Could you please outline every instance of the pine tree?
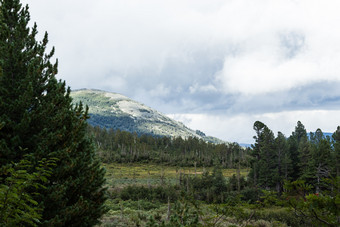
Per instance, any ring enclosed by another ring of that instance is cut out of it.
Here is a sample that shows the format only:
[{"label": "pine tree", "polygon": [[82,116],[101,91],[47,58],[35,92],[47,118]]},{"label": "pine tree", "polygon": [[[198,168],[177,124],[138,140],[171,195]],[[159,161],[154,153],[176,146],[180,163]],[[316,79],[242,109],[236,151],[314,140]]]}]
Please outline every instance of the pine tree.
[{"label": "pine tree", "polygon": [[307,133],[305,128],[303,124],[299,121],[297,123],[297,127],[296,125],[295,130],[292,134],[296,139],[298,143],[299,144],[301,140],[302,139],[307,136]]},{"label": "pine tree", "polygon": [[36,168],[36,171],[29,174],[27,170],[32,168],[31,163],[26,159],[22,159],[19,163],[11,164],[0,167],[0,173],[2,184],[0,184],[0,226],[37,226],[41,217],[42,210],[38,203],[33,198],[34,192],[30,192],[32,187],[37,188],[43,188],[41,182],[46,182],[53,164],[53,160],[50,161],[42,160]]},{"label": "pine tree", "polygon": [[291,176],[292,180],[296,180],[302,175],[301,171],[304,170],[305,166],[304,162],[308,157],[309,154],[307,133],[305,128],[303,124],[299,121],[298,120],[295,130],[289,138],[288,141],[289,149],[289,153],[291,157],[293,170],[291,174]]},{"label": "pine tree", "polygon": [[259,162],[261,158],[260,154],[261,150],[262,143],[263,139],[263,131],[266,126],[266,125],[259,121],[256,121],[253,126],[253,128],[255,131],[256,132],[256,136],[252,137],[256,140],[255,141],[254,145],[252,145],[252,150],[251,154],[252,158],[251,163],[251,169],[249,175],[249,176],[253,181],[254,185],[257,185],[258,181],[259,173]]},{"label": "pine tree", "polygon": [[291,171],[291,162],[287,147],[287,141],[284,135],[280,132],[278,132],[278,136],[275,140],[275,145],[276,155],[277,161],[276,159],[277,165],[277,174],[276,189],[279,194],[281,194],[283,187],[283,180],[288,178],[288,175]]},{"label": "pine tree", "polygon": [[41,224],[47,226],[91,226],[97,224],[99,219],[105,211],[103,204],[105,200],[104,177],[104,171],[95,155],[92,140],[87,137],[86,132],[88,114],[81,104],[73,106],[70,94],[70,89],[66,87],[65,82],[59,81],[55,78],[57,71],[57,61],[54,65],[50,61],[54,53],[54,47],[51,52],[45,53],[48,40],[47,32],[41,42],[36,40],[37,30],[36,23],[31,29],[27,26],[30,19],[28,6],[22,7],[20,0],[0,0],[0,122],[3,122],[3,127],[0,133],[0,166],[13,162],[19,162],[27,153],[32,157],[30,161],[33,166],[38,164],[40,160],[45,159],[57,158],[57,165],[53,170],[49,181],[44,184],[47,189],[41,191],[39,197],[34,198],[43,208]]},{"label": "pine tree", "polygon": [[332,167],[331,165],[332,161],[331,150],[331,143],[329,139],[324,137],[323,132],[318,128],[314,134],[311,133],[311,157],[308,163],[302,179],[306,180],[309,183],[315,185],[315,189],[318,194],[322,188],[322,179],[330,176]]},{"label": "pine tree", "polygon": [[280,181],[279,180],[278,174],[277,155],[275,151],[275,138],[273,132],[266,126],[263,131],[263,139],[262,144],[260,150],[260,156],[261,158],[259,162],[259,179],[258,181],[261,186],[268,189],[277,187],[276,186],[276,182]]},{"label": "pine tree", "polygon": [[252,164],[252,168],[249,175],[253,180],[255,185],[258,185],[264,188],[275,188],[276,184],[279,180],[278,174],[278,164],[277,159],[278,161],[277,155],[275,151],[275,138],[273,132],[263,123],[259,121],[256,121],[253,128],[256,132],[257,136],[253,137],[256,141],[253,147],[253,151],[251,154],[253,157]]},{"label": "pine tree", "polygon": [[[310,175],[312,174],[313,176],[313,173],[308,172],[309,161],[310,162],[312,158],[311,149],[312,151],[312,145],[306,136],[301,139],[298,148],[298,157],[299,163],[297,163],[298,165],[297,164],[299,171],[299,178],[302,179],[307,179],[311,177]],[[292,179],[297,180],[297,178],[294,178]],[[293,175],[296,176],[296,174]]]},{"label": "pine tree", "polygon": [[332,136],[333,140],[333,145],[334,149],[333,156],[333,160],[335,163],[334,168],[335,175],[338,177],[340,177],[340,126],[338,126],[336,131],[334,132]]}]

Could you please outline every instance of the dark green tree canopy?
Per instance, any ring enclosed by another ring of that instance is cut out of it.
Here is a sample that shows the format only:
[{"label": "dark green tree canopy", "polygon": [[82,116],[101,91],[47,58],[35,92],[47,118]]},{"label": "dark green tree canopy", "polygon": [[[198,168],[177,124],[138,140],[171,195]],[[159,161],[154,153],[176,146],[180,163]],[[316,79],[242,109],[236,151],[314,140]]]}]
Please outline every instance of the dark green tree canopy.
[{"label": "dark green tree canopy", "polygon": [[34,23],[33,28],[28,27],[30,16],[27,6],[23,7],[19,0],[0,0],[0,122],[3,122],[3,127],[0,133],[0,165],[5,165],[12,162],[19,162],[27,153],[31,158],[30,162],[34,165],[44,158],[54,158],[58,160],[49,180],[45,185],[48,190],[41,191],[39,197],[35,198],[43,208],[42,223],[46,226],[89,226],[94,225],[105,211],[103,204],[105,200],[105,191],[102,187],[104,182],[104,171],[95,155],[92,140],[87,137],[86,131],[88,114],[81,104],[74,106],[70,97],[70,88],[66,88],[65,82],[59,81],[55,78],[57,71],[57,63],[52,64],[50,60],[54,53],[54,48],[46,54],[46,47],[49,39],[46,32],[42,41],[36,41],[37,27]]},{"label": "dark green tree canopy", "polygon": [[273,133],[263,122],[257,121],[253,124],[256,136],[254,136],[255,142],[251,150],[252,162],[249,176],[254,182],[254,184],[263,188],[275,189],[280,193],[282,192],[284,180],[301,180],[312,185],[316,193],[324,191],[325,187],[324,179],[339,176],[339,155],[340,127],[338,127],[332,138],[332,142],[329,137],[325,137],[321,129],[317,129],[315,133],[310,133],[310,137],[307,137],[306,129],[302,123],[298,120],[294,133],[287,139],[280,131],[275,139]]},{"label": "dark green tree canopy", "polygon": [[292,134],[292,136],[296,138],[297,142],[300,143],[301,139],[307,136],[307,133],[305,128],[303,124],[299,121],[297,123],[297,127],[296,125],[295,130]]}]

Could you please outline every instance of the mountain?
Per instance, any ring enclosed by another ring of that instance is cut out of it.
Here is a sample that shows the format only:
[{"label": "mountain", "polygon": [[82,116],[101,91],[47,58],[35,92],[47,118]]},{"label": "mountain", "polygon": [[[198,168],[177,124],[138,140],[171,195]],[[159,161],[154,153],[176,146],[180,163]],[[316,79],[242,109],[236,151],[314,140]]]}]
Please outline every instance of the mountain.
[{"label": "mountain", "polygon": [[323,134],[325,137],[329,136],[330,138],[331,140],[332,138],[333,133],[325,132],[323,132]]},{"label": "mountain", "polygon": [[140,135],[143,134],[148,134],[156,136],[161,136],[180,137],[186,138],[190,136],[199,138],[211,143],[223,143],[225,142],[214,137],[207,136],[202,132],[198,130],[195,131],[187,127],[182,123],[174,120],[155,110],[120,94],[98,90],[84,89],[72,91],[71,94],[74,103],[79,103],[80,101],[85,105],[89,105],[89,113],[91,117],[88,121],[90,125],[106,128],[118,129],[131,132],[135,132]]},{"label": "mountain", "polygon": [[246,148],[251,148],[251,145],[253,144],[243,143],[239,143],[240,146]]},{"label": "mountain", "polygon": [[[326,138],[328,136],[332,142],[333,138],[333,136],[332,138],[333,133],[327,132],[323,132],[323,136]],[[315,132],[308,132],[310,133],[307,133],[308,138],[310,139],[311,135],[311,133],[313,133],[315,136]]]}]

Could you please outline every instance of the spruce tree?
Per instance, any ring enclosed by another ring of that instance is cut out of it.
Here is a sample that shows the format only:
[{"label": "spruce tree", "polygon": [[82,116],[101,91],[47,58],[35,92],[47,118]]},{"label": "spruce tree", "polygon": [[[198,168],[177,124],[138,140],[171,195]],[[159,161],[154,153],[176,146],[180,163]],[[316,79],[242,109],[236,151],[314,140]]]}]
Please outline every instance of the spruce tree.
[{"label": "spruce tree", "polygon": [[293,170],[291,174],[291,176],[292,180],[296,180],[304,173],[300,172],[305,169],[306,158],[307,159],[309,154],[308,151],[308,142],[307,133],[305,128],[303,124],[299,121],[298,120],[295,130],[289,138],[288,141],[289,149],[289,153],[291,157]]},{"label": "spruce tree", "polygon": [[[294,178],[291,180],[303,179],[307,179],[311,177],[314,173],[308,171],[309,167],[308,169],[309,164],[312,159],[312,147],[313,147],[309,140],[307,136],[306,136],[301,139],[301,140],[298,147],[298,157],[299,163],[298,161],[297,166],[299,170],[299,176],[298,178]],[[296,174],[292,175],[295,176],[296,176]]]},{"label": "spruce tree", "polygon": [[0,0],[0,121],[3,127],[0,133],[0,166],[6,165],[13,162],[18,162],[28,153],[33,166],[38,164],[40,160],[54,158],[58,160],[49,180],[44,185],[47,189],[39,192],[39,196],[35,198],[43,209],[41,224],[45,226],[91,226],[97,224],[99,219],[105,211],[103,204],[105,200],[104,177],[104,171],[94,153],[94,146],[91,139],[87,137],[86,131],[88,115],[87,108],[83,108],[82,104],[73,105],[70,95],[70,88],[66,88],[65,82],[59,81],[55,78],[57,71],[57,63],[52,64],[50,60],[54,53],[54,48],[47,54],[46,49],[48,37],[46,32],[42,41],[36,41],[37,29],[36,23],[32,28],[27,27],[30,19],[28,6],[23,7],[19,0]]},{"label": "spruce tree", "polygon": [[283,187],[283,180],[288,178],[288,174],[290,173],[291,169],[291,162],[287,147],[287,140],[283,134],[284,133],[278,132],[278,135],[275,140],[275,145],[276,155],[277,161],[276,159],[277,165],[277,173],[276,186],[276,190],[281,194]]},{"label": "spruce tree", "polygon": [[253,144],[253,151],[251,154],[253,157],[252,164],[252,168],[249,174],[250,178],[252,178],[255,184],[268,189],[272,188],[272,189],[276,187],[276,184],[279,180],[278,163],[278,159],[277,155],[275,151],[275,138],[273,132],[263,123],[259,121],[256,121],[253,127],[257,135],[253,137],[256,141],[254,146]]},{"label": "spruce tree", "polygon": [[275,188],[277,182],[279,177],[278,176],[277,153],[276,155],[275,148],[275,138],[273,133],[266,125],[263,131],[263,140],[260,149],[260,158],[261,156],[259,163],[259,178],[258,183],[263,187],[267,189],[271,189]]},{"label": "spruce tree", "polygon": [[254,145],[252,145],[252,149],[251,156],[252,157],[251,162],[251,169],[249,173],[249,176],[252,180],[255,186],[258,184],[259,172],[259,167],[260,169],[259,162],[261,158],[260,154],[262,145],[264,139],[263,136],[263,132],[266,126],[265,124],[259,121],[256,121],[253,126],[253,128],[255,131],[256,132],[256,136],[252,137],[256,140],[255,141]]},{"label": "spruce tree", "polygon": [[335,162],[334,169],[335,175],[338,177],[340,177],[340,126],[338,126],[336,131],[334,132],[332,136],[333,140],[333,146],[334,150],[333,155],[333,161]]},{"label": "spruce tree", "polygon": [[331,166],[332,161],[331,150],[331,143],[329,138],[325,138],[321,129],[317,129],[315,133],[311,138],[312,146],[311,154],[311,158],[308,164],[308,170],[311,174],[310,175],[309,182],[315,185],[315,189],[318,194],[322,188],[322,179],[330,176],[332,167]]}]

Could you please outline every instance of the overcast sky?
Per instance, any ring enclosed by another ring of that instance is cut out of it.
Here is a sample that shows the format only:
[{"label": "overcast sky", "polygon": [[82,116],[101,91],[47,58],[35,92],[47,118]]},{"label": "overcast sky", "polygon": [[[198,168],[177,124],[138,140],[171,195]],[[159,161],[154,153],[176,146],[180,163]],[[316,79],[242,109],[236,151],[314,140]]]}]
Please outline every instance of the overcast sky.
[{"label": "overcast sky", "polygon": [[320,128],[325,132],[333,132],[340,123],[340,0],[274,0],[157,0],[24,0],[30,5],[31,20],[37,23],[41,35],[45,31],[49,32],[50,44],[56,47],[56,56],[59,60],[59,71],[58,78],[63,79],[71,89],[93,88],[120,93],[158,110],[184,123],[193,129],[199,129],[207,134],[229,141],[235,141],[243,143],[253,143],[253,122],[260,120],[276,133],[280,131],[289,137],[299,119],[309,132]]}]

